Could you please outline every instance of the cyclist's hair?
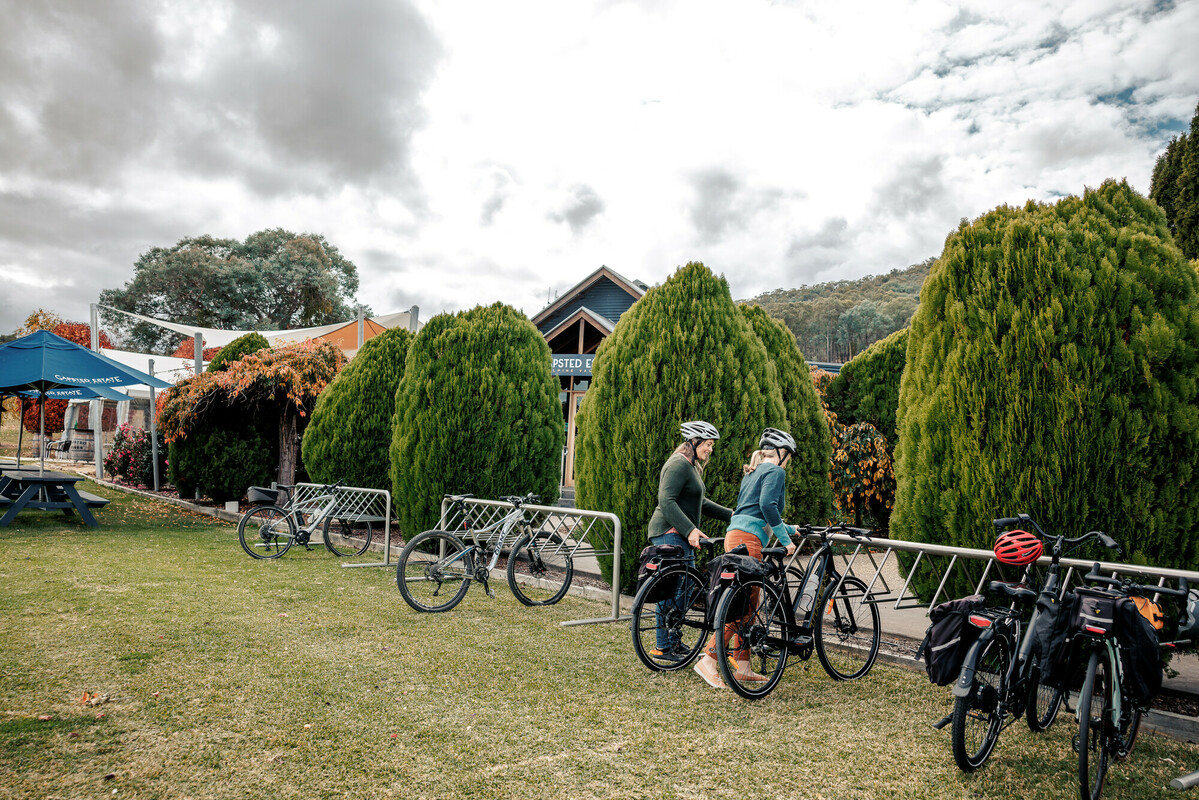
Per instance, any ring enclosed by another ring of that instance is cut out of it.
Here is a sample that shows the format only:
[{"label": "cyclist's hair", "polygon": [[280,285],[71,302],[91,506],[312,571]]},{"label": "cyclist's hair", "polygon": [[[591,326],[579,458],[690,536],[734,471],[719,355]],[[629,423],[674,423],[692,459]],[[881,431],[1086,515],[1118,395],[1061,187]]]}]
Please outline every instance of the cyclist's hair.
[{"label": "cyclist's hair", "polygon": [[752,472],[765,461],[772,463],[778,464],[777,451],[773,449],[759,449],[752,452],[750,456],[749,462],[743,465],[743,475],[747,475]]},{"label": "cyclist's hair", "polygon": [[685,441],[673,450],[672,455],[677,454],[683,455],[695,468],[702,476],[706,464],[706,461],[701,461],[698,457],[696,449],[689,441]]}]

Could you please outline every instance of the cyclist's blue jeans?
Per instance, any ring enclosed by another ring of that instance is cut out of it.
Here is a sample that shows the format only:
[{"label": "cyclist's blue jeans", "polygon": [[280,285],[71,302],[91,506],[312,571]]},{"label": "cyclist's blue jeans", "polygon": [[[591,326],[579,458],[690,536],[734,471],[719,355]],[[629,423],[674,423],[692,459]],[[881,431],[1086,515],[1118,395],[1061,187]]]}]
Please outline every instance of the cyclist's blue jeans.
[{"label": "cyclist's blue jeans", "polygon": [[[656,630],[655,635],[657,648],[662,651],[679,644],[677,631],[672,634],[664,623],[664,616],[672,609],[677,609],[679,619],[685,614],[686,608],[694,598],[683,597],[690,584],[685,581],[679,581],[674,596],[657,604],[655,615]],[[684,554],[683,558],[685,562],[693,566],[695,562],[695,552],[685,537],[677,533],[669,533],[650,538],[653,545],[674,545],[681,546]]]}]

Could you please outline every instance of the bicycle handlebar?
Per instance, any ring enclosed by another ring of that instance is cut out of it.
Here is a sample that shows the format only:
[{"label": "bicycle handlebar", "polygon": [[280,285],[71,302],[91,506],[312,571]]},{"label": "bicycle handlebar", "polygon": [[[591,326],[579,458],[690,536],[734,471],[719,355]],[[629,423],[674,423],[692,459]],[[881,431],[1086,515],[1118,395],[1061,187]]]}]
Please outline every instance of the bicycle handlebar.
[{"label": "bicycle handlebar", "polygon": [[1150,594],[1162,594],[1186,598],[1189,592],[1189,584],[1185,577],[1179,578],[1179,589],[1174,589],[1164,586],[1139,584],[1127,579],[1113,578],[1105,576],[1099,574],[1099,563],[1095,561],[1090,572],[1083,576],[1083,580],[1090,583],[1105,584],[1119,589],[1121,593],[1141,595]]},{"label": "bicycle handlebar", "polygon": [[1051,535],[1046,533],[1035,520],[1026,513],[1020,513],[1015,516],[993,519],[993,524],[996,529],[1006,528],[1018,524],[1030,524],[1042,538],[1053,542],[1055,551],[1059,552],[1064,545],[1077,546],[1090,539],[1097,538],[1106,548],[1120,552],[1120,546],[1114,539],[1102,531],[1092,530],[1081,536],[1072,538],[1068,538],[1063,535]]}]

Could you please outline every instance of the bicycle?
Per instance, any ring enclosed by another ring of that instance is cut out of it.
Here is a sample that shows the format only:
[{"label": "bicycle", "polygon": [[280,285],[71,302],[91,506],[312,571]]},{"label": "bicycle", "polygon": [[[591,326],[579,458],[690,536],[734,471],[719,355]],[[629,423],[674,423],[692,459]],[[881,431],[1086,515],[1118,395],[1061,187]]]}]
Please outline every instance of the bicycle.
[{"label": "bicycle", "polygon": [[[1143,711],[1127,693],[1124,669],[1123,647],[1117,638],[1115,627],[1118,623],[1114,613],[1107,622],[1082,616],[1082,624],[1074,633],[1076,645],[1088,660],[1078,704],[1078,733],[1072,744],[1079,757],[1078,774],[1081,800],[1099,800],[1110,759],[1125,760],[1134,747]],[[1113,587],[1111,591],[1079,589],[1075,595],[1108,600],[1113,611],[1118,600],[1132,596],[1169,595],[1186,599],[1189,591],[1187,578],[1180,578],[1178,590],[1163,586],[1146,586],[1124,579],[1110,578],[1099,575],[1097,562],[1083,580]]]},{"label": "bicycle", "polygon": [[934,728],[940,729],[951,723],[951,747],[958,768],[968,773],[980,768],[991,755],[1003,729],[1023,715],[1031,731],[1043,731],[1052,725],[1064,700],[1064,692],[1042,683],[1042,670],[1033,651],[1036,627],[1042,611],[1035,607],[1026,627],[1022,624],[1026,606],[1042,598],[1046,602],[1057,602],[1061,558],[1067,546],[1072,550],[1096,538],[1109,548],[1115,548],[1117,543],[1098,530],[1074,538],[1048,535],[1029,515],[1021,513],[1015,517],[992,520],[997,530],[1024,523],[1031,525],[1043,540],[1052,541],[1051,560],[1046,577],[1039,591],[1030,589],[1035,561],[1026,564],[1021,580],[1014,582],[991,581],[987,588],[989,593],[1002,596],[1011,602],[1009,606],[982,608],[966,617],[968,623],[982,631],[967,651],[959,677],[953,686],[954,706],[952,713],[935,724]]},{"label": "bicycle", "polygon": [[[470,545],[453,532],[442,530],[424,531],[407,543],[400,555],[396,575],[397,585],[405,601],[415,610],[425,612],[443,612],[454,608],[465,596],[472,580],[482,583],[488,597],[496,597],[489,583],[490,571],[495,568],[503,551],[510,547],[506,571],[509,588],[521,603],[531,606],[552,605],[567,593],[573,577],[573,551],[568,540],[554,531],[533,531],[525,518],[524,505],[537,503],[538,495],[529,494],[523,497],[509,496],[500,498],[513,506],[502,518],[488,525],[481,525],[468,510],[465,501],[470,495],[446,495],[452,507],[462,513],[464,530]],[[443,599],[442,592],[447,586],[452,590]]]},{"label": "bicycle", "polygon": [[372,521],[344,513],[337,491],[344,486],[343,480],[320,488],[317,494],[296,503],[294,496],[295,485],[281,485],[277,487],[287,498],[283,506],[277,505],[278,490],[250,486],[247,497],[258,504],[246,511],[238,522],[238,538],[245,552],[256,559],[272,559],[281,557],[296,543],[308,549],[312,534],[320,527],[323,542],[330,552],[339,557],[360,555],[370,547],[374,531]]},{"label": "bicycle", "polygon": [[[693,559],[680,555],[676,557],[664,557],[646,566],[656,572],[636,593],[631,610],[631,631],[634,650],[641,662],[652,671],[672,671],[684,668],[698,656],[711,629],[707,623],[707,581],[703,574],[693,566]],[[699,546],[708,549],[724,540],[700,537]]]},{"label": "bicycle", "polygon": [[[764,697],[776,687],[792,654],[807,661],[814,649],[823,668],[834,680],[853,680],[866,675],[876,660],[880,638],[880,613],[863,580],[837,572],[830,536],[840,532],[861,539],[871,532],[840,525],[820,528],[801,526],[796,531],[801,535],[816,535],[821,543],[798,580],[800,589],[792,601],[791,584],[798,571],[782,564],[787,549],[780,547],[762,549],[763,562],[772,568],[769,577],[736,582],[736,572],[722,572],[720,578],[725,584],[715,614],[713,629],[719,632],[732,625],[732,637],[716,636],[715,651],[723,680],[739,695],[750,700]],[[750,654],[748,670],[740,671],[733,659],[733,636],[739,649]]]}]

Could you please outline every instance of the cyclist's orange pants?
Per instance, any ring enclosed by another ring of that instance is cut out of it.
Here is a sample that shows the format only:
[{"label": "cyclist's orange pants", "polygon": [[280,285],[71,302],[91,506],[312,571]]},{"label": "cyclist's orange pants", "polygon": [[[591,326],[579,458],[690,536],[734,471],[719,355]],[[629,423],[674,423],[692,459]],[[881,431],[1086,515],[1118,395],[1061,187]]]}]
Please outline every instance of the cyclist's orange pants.
[{"label": "cyclist's orange pants", "polygon": [[[758,560],[762,559],[762,542],[755,534],[740,530],[734,529],[727,531],[724,541],[725,552],[729,552],[737,546],[744,544],[750,556]],[[759,600],[759,590],[755,588],[751,591],[749,608],[746,615],[743,619],[749,619],[756,611]],[[735,632],[738,621],[725,624],[723,632],[723,643],[727,646]],[[745,661],[749,659],[750,653],[743,643],[739,643],[733,655],[735,661]],[[705,652],[711,657],[716,658],[716,636],[714,632],[707,645]]]}]

